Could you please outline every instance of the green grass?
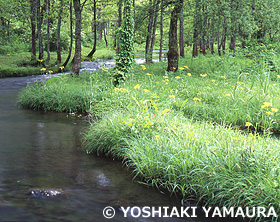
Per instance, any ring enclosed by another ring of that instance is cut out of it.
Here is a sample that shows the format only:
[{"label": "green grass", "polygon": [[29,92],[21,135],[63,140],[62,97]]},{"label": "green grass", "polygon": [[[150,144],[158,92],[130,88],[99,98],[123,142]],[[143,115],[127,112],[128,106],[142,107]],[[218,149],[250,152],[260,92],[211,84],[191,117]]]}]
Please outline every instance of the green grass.
[{"label": "green grass", "polygon": [[[124,164],[134,170],[134,174],[142,179],[142,183],[155,186],[161,189],[167,189],[171,192],[181,193],[185,200],[195,201],[202,205],[233,207],[273,206],[276,212],[280,214],[279,203],[280,194],[279,189],[280,176],[279,171],[279,141],[275,139],[259,137],[254,135],[245,135],[238,131],[202,122],[194,122],[179,114],[167,112],[162,110],[155,114],[152,110],[144,111],[138,111],[134,109],[132,112],[120,113],[122,112],[113,113],[92,125],[84,139],[84,146],[88,152],[111,156],[112,158],[122,160]],[[255,218],[263,222],[265,218]]]},{"label": "green grass", "polygon": [[[185,59],[180,59],[180,66],[178,72],[165,72],[167,63],[163,62],[139,66],[135,65],[127,80],[116,88],[113,85],[112,72],[106,69],[93,73],[83,73],[79,77],[65,76],[52,78],[45,83],[39,83],[23,90],[20,97],[20,102],[23,106],[35,109],[75,112],[87,112],[100,117],[90,128],[84,138],[84,146],[87,152],[110,156],[123,161],[125,165],[133,169],[136,176],[140,177],[142,183],[151,184],[159,188],[181,193],[186,200],[193,200],[205,205],[235,207],[272,206],[280,214],[279,201],[280,166],[279,159],[280,140],[269,137],[271,132],[279,132],[280,99],[279,94],[279,56],[272,52],[254,58],[240,55],[235,57],[229,55],[221,56],[200,56],[194,60],[188,52]],[[266,218],[255,218],[256,221],[264,221]]]},{"label": "green grass", "polygon": [[[44,61],[45,68],[47,70],[41,70],[43,67],[44,69],[43,65],[37,64],[35,65],[30,63],[31,57],[31,53],[27,52],[22,52],[18,53],[13,53],[4,55],[0,55],[0,77],[14,77],[41,74],[49,73],[49,71],[55,73],[59,71],[59,68],[61,64],[56,64],[56,53],[52,52],[51,55],[51,59],[48,63]],[[69,54],[63,52],[62,57],[62,62],[64,62]],[[67,71],[71,69],[71,59],[68,65],[63,69]],[[44,58],[46,58],[46,54],[45,53]]]},{"label": "green grass", "polygon": [[116,52],[114,48],[112,47],[107,47],[99,49],[98,48],[94,54],[93,54],[92,58],[88,58],[87,56],[91,50],[91,48],[87,47],[83,47],[82,55],[82,59],[85,60],[91,60],[93,61],[97,59],[111,59],[116,57]]}]

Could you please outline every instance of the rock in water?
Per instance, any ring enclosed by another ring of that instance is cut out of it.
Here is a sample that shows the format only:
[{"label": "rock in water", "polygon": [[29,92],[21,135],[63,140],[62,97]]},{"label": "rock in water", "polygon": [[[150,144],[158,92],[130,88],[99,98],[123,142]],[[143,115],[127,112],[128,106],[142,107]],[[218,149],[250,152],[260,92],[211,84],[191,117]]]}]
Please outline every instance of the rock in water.
[{"label": "rock in water", "polygon": [[31,189],[28,193],[28,194],[33,196],[37,198],[43,198],[43,199],[45,198],[54,197],[59,195],[63,193],[62,190],[58,189],[60,190],[44,189]]}]

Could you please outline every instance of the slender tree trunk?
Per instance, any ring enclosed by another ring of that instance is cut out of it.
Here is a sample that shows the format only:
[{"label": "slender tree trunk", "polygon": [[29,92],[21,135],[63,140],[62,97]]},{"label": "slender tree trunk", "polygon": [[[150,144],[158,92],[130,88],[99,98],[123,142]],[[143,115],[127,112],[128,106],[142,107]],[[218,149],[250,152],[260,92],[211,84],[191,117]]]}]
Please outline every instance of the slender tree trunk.
[{"label": "slender tree trunk", "polygon": [[180,51],[180,55],[181,57],[185,57],[184,46],[184,28],[183,24],[184,20],[183,13],[183,7],[180,13],[180,28],[179,41]]},{"label": "slender tree trunk", "polygon": [[73,65],[72,72],[78,75],[80,70],[81,56],[81,19],[82,21],[81,12],[81,7],[80,0],[73,0],[74,9],[75,13],[75,18],[76,22],[75,29],[75,50],[74,59]]},{"label": "slender tree trunk", "polygon": [[32,0],[30,5],[31,7],[31,17],[30,15],[31,20],[31,24],[32,40],[32,44],[31,57],[31,61],[35,61],[36,59],[36,38],[37,40],[36,33],[36,21],[37,9],[36,11],[37,7],[37,0]]},{"label": "slender tree trunk", "polygon": [[179,57],[178,49],[177,30],[177,25],[179,13],[181,12],[183,4],[183,0],[180,0],[176,1],[174,9],[172,10],[170,22],[169,37],[169,50],[167,54],[168,58],[168,64],[167,71],[177,71],[178,67],[178,63]]},{"label": "slender tree trunk", "polygon": [[96,13],[97,7],[96,9],[97,0],[94,0],[93,13],[94,11],[93,26],[94,40],[94,44],[92,49],[90,53],[86,56],[88,57],[92,57],[95,52],[96,52],[97,38],[97,22]]},{"label": "slender tree trunk", "polygon": [[159,57],[159,61],[163,60],[162,59],[162,55],[163,41],[163,12],[164,8],[163,5],[164,1],[162,0],[161,1],[161,10],[160,25],[160,46]]},{"label": "slender tree trunk", "polygon": [[214,54],[215,53],[214,48],[214,38],[211,38],[210,42],[210,46],[211,54]]},{"label": "slender tree trunk", "polygon": [[[57,31],[57,45],[56,43],[57,47],[57,63],[61,63],[61,40],[60,36],[61,22],[62,5],[61,6],[61,8],[58,15]],[[62,4],[62,2],[60,3]]]},{"label": "slender tree trunk", "polygon": [[220,33],[218,33],[217,40],[218,51],[218,55],[221,56],[221,50],[220,37]]},{"label": "slender tree trunk", "polygon": [[70,1],[70,43],[68,56],[66,60],[65,61],[62,66],[65,67],[66,67],[71,57],[72,50],[73,40],[73,23],[72,8],[72,1]]},{"label": "slender tree trunk", "polygon": [[224,32],[221,40],[221,44],[223,52],[224,55],[225,53],[225,47],[226,41],[227,31],[226,18],[224,21]]},{"label": "slender tree trunk", "polygon": [[147,31],[146,44],[145,53],[145,57],[146,63],[150,63],[152,60],[150,53],[150,45],[152,33],[153,21],[153,15],[152,4],[153,4],[152,0],[150,0],[150,4],[149,8],[150,7],[149,11],[150,11],[149,21]]},{"label": "slender tree trunk", "polygon": [[156,11],[154,17],[153,27],[153,31],[151,41],[150,50],[149,48],[149,53],[151,61],[152,63],[152,57],[155,40],[155,37],[157,24],[158,8],[158,4],[156,1],[157,6],[156,4],[156,9],[155,9]]},{"label": "slender tree trunk", "polygon": [[[122,0],[119,0],[118,5],[118,30],[120,29],[122,22]],[[120,35],[118,31],[117,32],[117,45],[116,54],[119,55],[120,51]]]},{"label": "slender tree trunk", "polygon": [[104,28],[103,34],[105,43],[107,48],[108,44],[106,36],[106,29]]},{"label": "slender tree trunk", "polygon": [[98,15],[99,16],[97,16],[99,21],[98,24],[98,33],[99,33],[98,37],[98,41],[101,42],[102,40],[102,22],[100,21],[101,17],[101,8],[98,8],[98,12],[99,10]]},{"label": "slender tree trunk", "polygon": [[37,59],[42,60],[43,60],[43,48],[42,33],[42,29],[43,15],[44,7],[46,6],[42,6],[41,8],[40,0],[37,0],[37,26],[38,42],[39,58]]},{"label": "slender tree trunk", "polygon": [[193,46],[193,51],[192,56],[194,57],[198,56],[198,32],[196,28],[194,28],[194,32],[193,37],[194,41]]},{"label": "slender tree trunk", "polygon": [[50,15],[50,0],[47,0],[46,5],[47,3],[47,16],[48,14],[47,21],[47,41],[46,45],[47,49],[46,48],[47,52],[47,57],[46,61],[50,61],[50,17],[49,19]]}]

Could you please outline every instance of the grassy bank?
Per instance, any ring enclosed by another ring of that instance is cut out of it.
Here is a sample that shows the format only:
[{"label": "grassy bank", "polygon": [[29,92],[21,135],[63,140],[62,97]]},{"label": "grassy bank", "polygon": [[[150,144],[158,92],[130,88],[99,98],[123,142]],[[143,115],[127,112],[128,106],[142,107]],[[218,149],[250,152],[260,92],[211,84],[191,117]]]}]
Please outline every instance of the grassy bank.
[{"label": "grassy bank", "polygon": [[[279,91],[279,61],[277,55],[272,53],[259,58],[225,56],[221,57],[203,56],[193,59],[188,53],[185,59],[181,59],[178,73],[166,72],[166,63],[135,66],[127,81],[117,88],[113,87],[111,73],[108,69],[94,73],[83,73],[78,77],[64,76],[50,79],[45,83],[38,83],[23,90],[19,100],[23,106],[35,109],[75,112],[87,112],[102,118],[91,126],[84,138],[84,146],[88,153],[92,152],[121,160],[141,178],[143,183],[152,184],[160,188],[165,188],[172,192],[179,192],[187,199],[195,200],[201,204],[216,206],[244,207],[271,206],[280,214],[279,201],[280,165],[278,160],[280,144],[278,140],[269,137],[269,132],[279,132],[279,112],[280,108]],[[266,134],[262,136],[258,135],[259,131]],[[256,220],[262,221],[266,218],[256,218]]]}]

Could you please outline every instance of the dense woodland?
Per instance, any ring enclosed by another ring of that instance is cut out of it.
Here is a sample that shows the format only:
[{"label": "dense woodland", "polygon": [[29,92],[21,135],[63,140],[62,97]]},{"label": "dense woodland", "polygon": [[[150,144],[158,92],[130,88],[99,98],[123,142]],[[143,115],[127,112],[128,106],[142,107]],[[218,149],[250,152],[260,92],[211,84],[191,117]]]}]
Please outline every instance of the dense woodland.
[{"label": "dense woodland", "polygon": [[[162,49],[168,50],[168,70],[178,70],[178,55],[184,57],[186,47],[192,47],[192,56],[196,57],[199,53],[206,54],[217,54],[221,56],[226,53],[235,54],[237,49],[242,48],[247,50],[251,49],[251,53],[257,50],[278,49],[280,22],[280,2],[276,0],[184,0],[171,1],[167,0],[150,0],[132,1],[116,0],[110,1],[86,0],[82,1],[78,0],[16,0],[12,1],[1,0],[0,15],[1,19],[0,28],[0,54],[8,54],[13,52],[28,51],[32,54],[31,62],[40,64],[50,60],[50,52],[56,52],[56,62],[64,68],[69,62],[73,62],[72,71],[78,73],[80,68],[81,55],[92,58],[97,49],[107,47],[115,50],[118,56],[120,52],[121,28],[122,23],[126,26],[133,23],[133,35],[131,39],[134,44],[134,54],[137,49],[145,50],[145,58],[147,63],[152,62],[152,51],[155,49],[159,50],[159,61],[163,56]],[[131,20],[123,22],[126,17],[127,9],[124,2],[130,2]],[[68,53],[68,57],[62,62],[61,52]],[[69,58],[74,55],[74,60]]]}]

